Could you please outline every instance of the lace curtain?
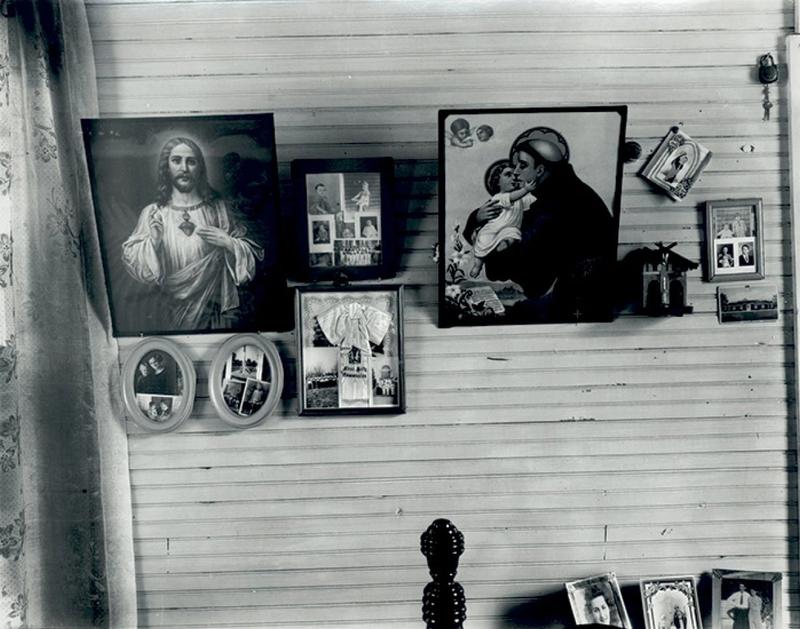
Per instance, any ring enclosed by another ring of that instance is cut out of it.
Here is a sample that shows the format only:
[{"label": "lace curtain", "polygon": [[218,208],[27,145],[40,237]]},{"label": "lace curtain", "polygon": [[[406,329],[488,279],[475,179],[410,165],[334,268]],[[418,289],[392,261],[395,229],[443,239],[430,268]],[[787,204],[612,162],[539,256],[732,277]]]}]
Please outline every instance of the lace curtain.
[{"label": "lace curtain", "polygon": [[115,394],[119,373],[116,348],[110,330],[80,133],[80,117],[96,116],[96,78],[85,8],[81,0],[16,0],[12,18],[0,17],[0,627],[133,627],[137,623],[126,439]]}]

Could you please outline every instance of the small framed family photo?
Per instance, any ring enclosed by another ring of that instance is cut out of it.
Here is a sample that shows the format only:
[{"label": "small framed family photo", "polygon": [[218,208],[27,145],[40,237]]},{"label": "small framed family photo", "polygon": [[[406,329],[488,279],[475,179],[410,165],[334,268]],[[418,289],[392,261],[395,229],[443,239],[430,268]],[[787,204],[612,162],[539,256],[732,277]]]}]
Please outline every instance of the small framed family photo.
[{"label": "small framed family photo", "polygon": [[641,173],[643,177],[664,190],[673,201],[679,201],[684,199],[702,171],[710,161],[712,155],[711,151],[694,140],[688,135],[676,127],[672,127],[650,158]]},{"label": "small framed family photo", "polygon": [[761,283],[752,285],[729,285],[719,286],[717,292],[719,323],[730,323],[746,321],[773,321],[779,319],[778,293],[776,285],[767,283]]},{"label": "small framed family photo", "polygon": [[209,373],[209,395],[219,417],[227,423],[239,428],[247,428],[257,425],[273,412],[280,400],[284,380],[282,365],[278,351],[274,343],[257,334],[248,333],[235,335],[227,340],[219,349],[212,362]]},{"label": "small framed family photo", "polygon": [[358,280],[391,277],[394,273],[397,254],[393,206],[394,164],[392,158],[370,158],[372,159],[296,160],[292,161],[292,175],[295,212],[296,237],[294,266],[297,277],[306,281],[343,278]]},{"label": "small framed family photo", "polygon": [[711,281],[742,280],[764,279],[765,275],[764,268],[764,247],[762,209],[762,200],[758,198],[709,201],[705,202],[705,211],[707,267],[706,280]]},{"label": "small framed family photo", "polygon": [[83,133],[114,332],[114,336],[239,331],[277,331],[291,328],[292,305],[280,252],[277,166],[272,113],[183,117],[82,119]]},{"label": "small framed family photo", "polygon": [[345,289],[335,288],[298,287],[296,295],[298,358],[297,372],[299,413],[303,415],[401,413],[405,411],[405,393],[403,347],[403,295],[401,286],[376,285]]},{"label": "small framed family photo", "polygon": [[189,417],[193,407],[196,385],[196,373],[192,363],[175,342],[165,338],[151,337],[141,342],[133,348],[122,368],[122,394],[128,417],[143,429],[154,432],[167,432],[175,429]]},{"label": "small framed family photo", "polygon": [[614,271],[616,263],[622,175],[621,149],[625,138],[626,106],[601,107],[443,110],[439,112],[439,255],[439,326],[449,326],[610,321],[614,314]]},{"label": "small framed family photo", "polygon": [[576,625],[596,624],[627,629],[633,629],[625,607],[620,588],[615,573],[605,574],[567,583],[566,587],[571,607]]},{"label": "small framed family photo", "polygon": [[777,629],[784,626],[782,619],[782,574],[777,572],[758,572],[715,569],[712,573],[712,629]]},{"label": "small framed family photo", "polygon": [[683,629],[702,629],[702,624],[695,580],[693,576],[678,576],[661,578],[645,579],[640,581],[640,586],[646,629],[678,628]]}]

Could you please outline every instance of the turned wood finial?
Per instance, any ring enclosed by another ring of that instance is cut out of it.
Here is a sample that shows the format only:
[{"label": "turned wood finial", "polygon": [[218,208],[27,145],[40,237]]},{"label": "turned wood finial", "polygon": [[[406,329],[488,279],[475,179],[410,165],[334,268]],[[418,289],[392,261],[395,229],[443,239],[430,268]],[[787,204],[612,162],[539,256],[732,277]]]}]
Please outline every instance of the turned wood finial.
[{"label": "turned wood finial", "polygon": [[462,629],[466,616],[466,601],[464,591],[461,585],[455,581],[460,556],[464,551],[464,536],[448,519],[436,519],[422,535],[420,545],[422,554],[426,557],[432,581],[424,587],[422,603],[422,617],[428,629]]}]

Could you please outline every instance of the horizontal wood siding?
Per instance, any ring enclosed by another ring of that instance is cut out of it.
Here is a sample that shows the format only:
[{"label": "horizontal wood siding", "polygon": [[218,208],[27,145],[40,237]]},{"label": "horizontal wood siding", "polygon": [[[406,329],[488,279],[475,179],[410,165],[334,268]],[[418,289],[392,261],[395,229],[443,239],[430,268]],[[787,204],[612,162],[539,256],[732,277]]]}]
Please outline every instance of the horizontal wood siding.
[{"label": "horizontal wood siding", "polygon": [[[794,405],[791,238],[786,86],[772,87],[772,119],[762,122],[761,89],[753,73],[758,57],[769,50],[783,62],[784,40],[794,27],[790,0],[576,1],[400,0],[88,1],[103,116],[135,116],[273,111],[284,203],[290,200],[289,162],[296,158],[393,156],[397,161],[397,201],[404,223],[399,281],[406,285],[405,341],[408,413],[398,416],[297,418],[294,334],[266,334],[278,344],[289,382],[276,415],[262,426],[238,433],[217,419],[206,392],[210,362],[224,335],[174,337],[196,364],[199,380],[194,414],[176,434],[148,435],[128,421],[140,622],[142,627],[420,627],[420,597],[428,576],[418,537],[435,517],[450,517],[467,537],[458,578],[467,591],[469,628],[537,626],[525,612],[563,595],[563,582],[610,570],[618,573],[636,624],[641,622],[635,587],[640,577],[674,574],[706,575],[713,567],[783,571],[786,627],[799,627],[797,463]],[[628,136],[650,154],[670,126],[678,125],[715,152],[710,165],[684,203],[675,204],[636,175],[643,161],[625,165],[619,255],[656,241],[678,241],[678,252],[699,261],[704,243],[702,200],[732,197],[763,198],[768,280],[777,284],[784,308],[779,323],[719,325],[716,316],[716,285],[703,282],[701,269],[690,273],[689,296],[696,312],[682,318],[621,317],[613,323],[439,330],[436,325],[437,275],[430,251],[437,240],[437,112],[439,108],[619,104],[629,105]],[[122,361],[137,341],[120,340]],[[710,587],[702,603],[710,627]]]}]

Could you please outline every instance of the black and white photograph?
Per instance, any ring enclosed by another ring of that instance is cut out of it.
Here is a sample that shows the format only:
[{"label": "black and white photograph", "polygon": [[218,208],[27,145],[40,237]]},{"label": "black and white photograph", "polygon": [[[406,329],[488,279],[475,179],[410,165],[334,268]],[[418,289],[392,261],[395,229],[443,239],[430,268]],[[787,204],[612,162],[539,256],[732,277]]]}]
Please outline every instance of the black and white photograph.
[{"label": "black and white photograph", "polygon": [[627,629],[632,629],[632,627],[615,573],[604,574],[566,583],[566,587],[574,619],[576,625],[589,624],[596,624]]},{"label": "black and white photograph", "polygon": [[134,336],[146,334],[288,329],[291,325],[291,304],[280,246],[277,175],[272,114],[245,114],[233,116],[83,119],[83,132],[115,336]]},{"label": "black and white photograph", "polygon": [[296,294],[296,306],[298,354],[298,401],[300,414],[335,414],[402,413],[406,409],[403,372],[402,287],[384,285],[362,286],[347,289],[299,287]]},{"label": "black and white photograph", "polygon": [[[439,112],[439,204],[439,325],[446,326],[608,321],[613,318],[613,276],[616,260],[622,174],[621,148],[625,137],[627,108],[623,106],[604,107],[476,110],[445,110]],[[485,141],[472,141],[468,134],[454,144],[452,139],[486,124],[494,131]]]},{"label": "black and white photograph", "polygon": [[717,629],[777,629],[784,626],[782,619],[782,573],[776,572],[742,571],[717,569],[712,571],[712,628]]},{"label": "black and white photograph", "polygon": [[756,284],[718,286],[717,291],[719,323],[729,323],[753,321],[773,321],[779,319],[779,301],[777,287],[772,284]]},{"label": "black and white photograph", "polygon": [[712,155],[711,151],[693,139],[683,131],[672,127],[652,155],[642,171],[642,176],[666,192],[673,201],[680,201],[685,198],[703,170],[709,162]]},{"label": "black and white photograph", "polygon": [[138,363],[136,367],[136,377],[134,385],[134,389],[137,394],[148,394],[181,395],[183,389],[182,376],[174,358],[164,351],[154,350],[147,353]]},{"label": "black and white photograph", "polygon": [[703,629],[695,579],[691,576],[676,576],[674,577],[660,577],[640,580],[640,586],[645,624],[645,629]]},{"label": "black and white photograph", "polygon": [[295,274],[302,279],[331,279],[343,276],[353,279],[389,277],[393,274],[396,254],[392,195],[394,161],[386,157],[377,159],[297,160],[292,161],[293,189],[299,236],[295,249]]},{"label": "black and white photograph", "polygon": [[149,337],[137,344],[130,352],[122,368],[122,391],[123,399],[129,418],[141,427],[149,431],[164,432],[175,429],[188,418],[193,406],[196,378],[195,370],[191,362],[178,345],[172,340],[160,337]]},{"label": "black and white photograph", "polygon": [[762,213],[762,200],[758,198],[715,200],[705,202],[705,218],[708,261],[706,279],[710,281],[727,281],[763,279],[765,275],[764,266],[764,246]]},{"label": "black and white photograph", "polygon": [[239,429],[253,427],[265,421],[273,412],[279,403],[283,389],[283,366],[276,344],[260,334],[242,333],[228,338],[218,349],[211,363],[208,376],[209,388],[209,397],[221,420]]}]

